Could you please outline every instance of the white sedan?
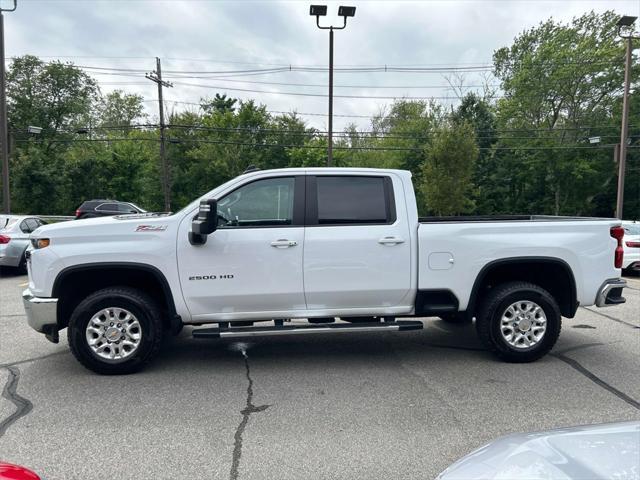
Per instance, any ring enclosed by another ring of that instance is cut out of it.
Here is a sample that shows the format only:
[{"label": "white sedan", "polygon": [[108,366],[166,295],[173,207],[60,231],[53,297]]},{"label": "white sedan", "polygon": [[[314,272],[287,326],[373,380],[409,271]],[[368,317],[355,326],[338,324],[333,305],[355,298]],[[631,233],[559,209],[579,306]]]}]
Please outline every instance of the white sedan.
[{"label": "white sedan", "polygon": [[622,225],[624,229],[623,246],[624,251],[623,262],[623,269],[630,271],[640,271],[640,221],[625,221]]},{"label": "white sedan", "polygon": [[25,253],[29,244],[29,234],[45,223],[42,220],[34,216],[0,215],[0,267],[4,266],[17,268],[26,272],[26,262]]}]

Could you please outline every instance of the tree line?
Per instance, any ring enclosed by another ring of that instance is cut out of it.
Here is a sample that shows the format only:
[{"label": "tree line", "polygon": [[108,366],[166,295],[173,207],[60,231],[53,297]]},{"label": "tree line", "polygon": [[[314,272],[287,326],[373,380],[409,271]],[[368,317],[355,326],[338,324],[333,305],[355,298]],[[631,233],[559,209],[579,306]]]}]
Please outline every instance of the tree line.
[{"label": "tree line", "polygon": [[[366,131],[352,125],[334,135],[334,165],[408,169],[413,173],[421,214],[449,215],[468,214],[538,214],[612,216],[615,208],[617,173],[613,145],[619,142],[624,68],[624,45],[616,33],[617,14],[589,12],[564,25],[551,19],[519,34],[510,45],[493,52],[493,72],[501,87],[495,92],[489,86],[481,93],[465,93],[464,79],[455,79],[461,102],[453,109],[433,101],[397,100],[372,117]],[[29,54],[13,59],[7,73],[12,207],[15,212],[70,215],[84,199],[113,198],[133,202],[149,210],[163,210],[158,124],[146,114],[142,96],[116,90],[103,95],[95,79],[71,63],[47,62]],[[167,118],[166,141],[172,210],[177,210],[209,190],[244,171],[251,164],[263,169],[326,165],[327,133],[310,127],[297,113],[269,114],[265,105],[216,94],[196,107],[170,111]],[[640,63],[635,55],[631,79],[629,148],[624,212],[627,219],[640,217]],[[27,131],[30,125],[43,128],[38,136]]]}]

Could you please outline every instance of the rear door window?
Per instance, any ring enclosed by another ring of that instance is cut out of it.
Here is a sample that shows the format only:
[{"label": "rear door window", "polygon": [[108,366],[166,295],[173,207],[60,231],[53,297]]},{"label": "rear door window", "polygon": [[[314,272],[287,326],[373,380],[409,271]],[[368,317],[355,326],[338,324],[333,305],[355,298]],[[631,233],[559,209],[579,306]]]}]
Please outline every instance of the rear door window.
[{"label": "rear door window", "polygon": [[31,218],[25,220],[28,226],[30,232],[32,232],[40,226],[40,225],[36,219]]},{"label": "rear door window", "polygon": [[29,225],[27,220],[23,220],[20,225],[20,230],[24,233],[31,233],[32,230]]},{"label": "rear door window", "polygon": [[105,203],[100,205],[95,209],[99,211],[113,212],[117,212],[118,210],[117,205],[114,203]]},{"label": "rear door window", "polygon": [[122,213],[137,213],[136,209],[130,205],[122,203],[117,205],[117,210]]},{"label": "rear door window", "polygon": [[385,224],[395,222],[395,212],[392,212],[391,204],[392,196],[390,181],[384,177],[362,176],[318,176],[316,180],[317,186],[317,219],[319,225],[366,224]]}]

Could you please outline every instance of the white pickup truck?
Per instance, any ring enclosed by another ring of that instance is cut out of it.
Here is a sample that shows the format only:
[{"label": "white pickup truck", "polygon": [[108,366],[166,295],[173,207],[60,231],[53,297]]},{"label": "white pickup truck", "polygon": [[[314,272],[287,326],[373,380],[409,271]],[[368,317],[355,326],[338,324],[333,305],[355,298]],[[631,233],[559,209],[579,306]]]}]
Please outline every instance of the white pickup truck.
[{"label": "white pickup truck", "polygon": [[193,330],[193,337],[239,337],[270,335],[412,330],[423,328],[423,321],[397,318],[438,316],[447,321],[473,321],[484,345],[505,361],[524,362],[534,361],[549,352],[560,334],[561,316],[573,318],[579,305],[614,305],[625,301],[621,293],[626,284],[621,278],[623,228],[620,221],[611,219],[522,216],[504,217],[449,217],[419,218],[409,171],[373,169],[312,168],[252,171],[226,182],[176,213],[129,215],[76,221],[43,226],[32,233],[28,257],[29,284],[23,295],[29,325],[57,343],[59,330],[67,327],[70,349],[84,366],[103,375],[135,372],[158,353],[163,335],[179,333],[183,325],[218,324]]}]

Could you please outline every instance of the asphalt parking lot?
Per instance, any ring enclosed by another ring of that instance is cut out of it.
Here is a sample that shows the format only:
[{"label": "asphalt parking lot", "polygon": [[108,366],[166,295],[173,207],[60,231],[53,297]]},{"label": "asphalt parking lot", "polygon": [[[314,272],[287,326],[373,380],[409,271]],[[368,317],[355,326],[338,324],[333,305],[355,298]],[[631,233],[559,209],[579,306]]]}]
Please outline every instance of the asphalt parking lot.
[{"label": "asphalt parking lot", "polygon": [[450,325],[436,319],[425,319],[425,330],[415,332],[264,338],[247,344],[221,340],[193,340],[188,329],[165,345],[161,357],[140,374],[118,377],[102,377],[85,370],[70,354],[64,338],[55,346],[27,326],[19,296],[27,277],[6,275],[0,278],[0,409],[0,459],[28,466],[50,480],[123,478],[174,479],[349,479],[358,478],[431,479],[456,459],[496,437],[508,433],[623,420],[640,420],[640,278],[628,278],[627,304],[607,309],[580,309],[576,318],[564,321],[562,335],[552,354],[534,364],[516,365],[501,363],[480,348],[472,325]]}]

